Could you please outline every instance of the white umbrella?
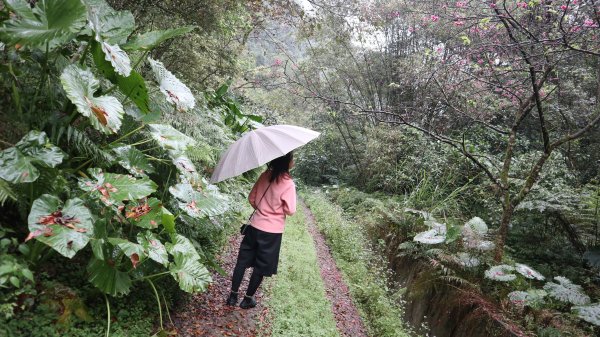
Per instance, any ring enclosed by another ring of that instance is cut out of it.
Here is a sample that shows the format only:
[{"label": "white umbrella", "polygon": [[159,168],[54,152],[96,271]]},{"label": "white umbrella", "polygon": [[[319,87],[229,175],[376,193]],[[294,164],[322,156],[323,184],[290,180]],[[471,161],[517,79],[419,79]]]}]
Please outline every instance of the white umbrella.
[{"label": "white umbrella", "polygon": [[218,182],[241,174],[245,172],[263,165],[274,159],[284,155],[318,137],[321,133],[301,127],[290,125],[275,125],[273,126],[263,127],[249,132],[245,134],[225,151],[214,171],[211,178],[211,183]]}]

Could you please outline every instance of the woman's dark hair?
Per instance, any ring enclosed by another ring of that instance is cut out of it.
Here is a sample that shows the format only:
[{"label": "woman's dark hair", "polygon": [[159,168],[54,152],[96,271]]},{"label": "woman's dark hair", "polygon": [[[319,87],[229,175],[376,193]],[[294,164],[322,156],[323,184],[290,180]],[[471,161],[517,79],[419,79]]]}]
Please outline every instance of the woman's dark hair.
[{"label": "woman's dark hair", "polygon": [[284,173],[288,172],[290,163],[293,159],[293,151],[283,156],[277,158],[268,163],[267,166],[271,171],[270,182],[274,182]]}]

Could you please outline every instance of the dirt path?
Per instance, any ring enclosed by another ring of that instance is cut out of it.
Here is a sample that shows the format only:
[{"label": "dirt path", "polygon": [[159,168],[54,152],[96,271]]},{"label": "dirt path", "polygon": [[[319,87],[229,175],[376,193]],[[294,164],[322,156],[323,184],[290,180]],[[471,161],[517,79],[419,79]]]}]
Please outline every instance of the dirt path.
[{"label": "dirt path", "polygon": [[317,252],[318,262],[321,272],[321,276],[324,282],[327,296],[332,305],[332,309],[338,330],[342,336],[351,336],[356,337],[363,336],[367,336],[366,329],[358,312],[351,298],[348,287],[345,283],[343,279],[340,271],[337,267],[323,236],[316,227],[314,216],[302,200],[300,204],[306,216],[308,230],[313,238]]},{"label": "dirt path", "polygon": [[[264,321],[269,309],[262,305],[264,301],[262,287],[257,291],[256,296],[258,304],[256,308],[245,310],[238,307],[227,307],[224,302],[228,295],[231,284],[230,278],[235,264],[239,247],[242,238],[239,234],[230,238],[228,247],[219,258],[222,268],[228,273],[224,276],[213,272],[213,283],[205,293],[191,296],[187,302],[182,304],[174,310],[172,317],[175,329],[179,336],[208,336],[212,337],[231,336],[240,336],[247,337],[259,335],[260,323]],[[249,277],[251,271],[247,270],[245,277],[240,288],[241,294],[245,291]],[[243,295],[239,295],[241,300]]]},{"label": "dirt path", "polygon": [[[233,336],[247,337],[260,335],[265,336],[265,330],[270,330],[265,319],[269,313],[268,308],[262,304],[265,302],[261,286],[256,295],[258,305],[255,309],[244,310],[237,307],[229,307],[224,304],[230,288],[230,277],[235,264],[241,236],[236,235],[229,239],[229,244],[219,259],[222,268],[228,273],[224,276],[217,273],[212,274],[214,282],[205,293],[194,295],[174,309],[172,314],[173,324],[169,329],[176,331],[178,336],[208,336],[212,337]],[[344,282],[321,233],[316,228],[314,216],[302,201],[301,203],[302,211],[306,214],[307,228],[315,243],[320,271],[325,287],[328,300],[332,303],[331,307],[340,335],[356,337],[367,336],[366,330],[358,312],[351,299],[348,287]],[[240,289],[241,293],[246,289],[250,272],[248,271]]]}]

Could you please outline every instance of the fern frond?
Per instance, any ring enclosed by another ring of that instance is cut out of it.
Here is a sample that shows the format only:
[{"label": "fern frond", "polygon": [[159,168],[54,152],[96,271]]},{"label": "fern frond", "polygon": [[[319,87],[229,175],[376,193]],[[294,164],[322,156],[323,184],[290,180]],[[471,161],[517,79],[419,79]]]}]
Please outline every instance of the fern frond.
[{"label": "fern frond", "polygon": [[67,130],[67,141],[68,145],[73,147],[79,154],[84,155],[93,161],[93,163],[103,167],[113,163],[115,159],[112,154],[100,148],[94,141],[90,139],[86,133],[71,126],[69,126]]},{"label": "fern frond", "polygon": [[478,287],[477,285],[461,277],[453,275],[441,275],[440,279],[449,284],[455,285],[460,287],[463,288],[468,288],[477,289]]},{"label": "fern frond", "polygon": [[4,204],[8,199],[12,199],[13,201],[17,201],[17,196],[10,186],[9,183],[1,179],[0,180],[0,206],[4,206]]},{"label": "fern frond", "polygon": [[200,143],[196,146],[188,149],[186,153],[191,160],[195,162],[199,162],[206,165],[211,166],[215,165],[215,160],[212,152],[212,148],[206,143]]}]

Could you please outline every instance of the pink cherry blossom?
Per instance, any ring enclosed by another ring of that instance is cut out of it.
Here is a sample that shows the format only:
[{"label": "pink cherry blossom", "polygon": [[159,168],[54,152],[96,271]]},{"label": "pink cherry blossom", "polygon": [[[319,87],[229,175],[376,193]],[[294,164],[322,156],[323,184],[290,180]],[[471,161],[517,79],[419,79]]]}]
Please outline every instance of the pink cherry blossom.
[{"label": "pink cherry blossom", "polygon": [[561,10],[566,11],[568,9],[567,5],[561,5],[560,8]]},{"label": "pink cherry blossom", "polygon": [[586,27],[598,27],[598,26],[594,20],[590,19],[587,19],[585,20],[583,25]]},{"label": "pink cherry blossom", "polygon": [[281,66],[283,64],[282,60],[281,60],[277,58],[277,59],[274,60],[274,65],[277,66]]},{"label": "pink cherry blossom", "polygon": [[527,8],[527,6],[528,6],[526,2],[518,2],[517,5],[518,8]]},{"label": "pink cherry blossom", "polygon": [[432,16],[431,14],[430,19],[432,22],[436,22],[439,21],[439,16],[433,15]]},{"label": "pink cherry blossom", "polygon": [[455,21],[452,23],[456,26],[462,26],[466,23],[463,21],[462,21],[458,20],[460,21]]},{"label": "pink cherry blossom", "polygon": [[461,8],[465,8],[466,6],[466,2],[464,1],[460,1],[456,2],[456,7]]}]

